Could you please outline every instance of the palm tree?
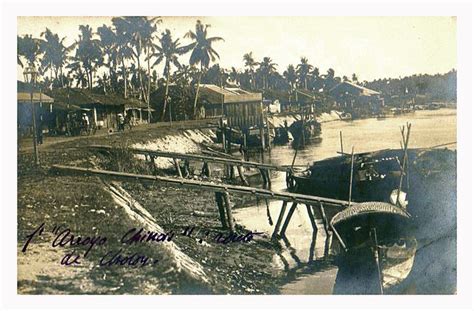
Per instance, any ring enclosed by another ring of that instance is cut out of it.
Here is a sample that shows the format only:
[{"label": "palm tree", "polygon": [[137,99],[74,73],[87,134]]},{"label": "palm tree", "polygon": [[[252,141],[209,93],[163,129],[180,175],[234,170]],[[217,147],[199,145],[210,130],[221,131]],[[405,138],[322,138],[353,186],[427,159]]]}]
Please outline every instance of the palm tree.
[{"label": "palm tree", "polygon": [[273,63],[271,58],[269,57],[264,57],[262,62],[259,64],[259,68],[260,72],[262,75],[262,84],[264,90],[268,87],[268,78],[272,72],[276,71],[276,63]]},{"label": "palm tree", "polygon": [[151,55],[151,57],[157,57],[153,65],[154,66],[160,64],[164,59],[165,63],[163,74],[166,78],[166,82],[164,102],[162,114],[162,121],[164,121],[168,101],[169,87],[171,65],[173,65],[177,68],[180,68],[181,66],[178,60],[178,56],[182,55],[188,52],[190,50],[186,47],[181,47],[178,39],[173,41],[170,30],[166,29],[161,35],[159,39],[159,45],[154,46],[156,52]]},{"label": "palm tree", "polygon": [[[109,74],[108,78],[111,87],[117,81],[116,77],[118,58],[118,48],[117,46],[118,42],[116,34],[112,28],[105,25],[98,27],[97,32],[99,36],[100,40],[100,46],[102,50],[103,54],[107,55],[107,63],[103,63],[109,70]],[[102,81],[106,86],[107,77],[103,76]]]},{"label": "palm tree", "polygon": [[78,68],[85,71],[87,78],[88,89],[92,90],[93,82],[93,78],[94,74],[98,67],[102,65],[103,61],[103,56],[101,51],[100,46],[99,40],[93,39],[93,35],[92,28],[88,25],[80,25],[79,29],[81,33],[79,37],[71,47],[76,47],[76,51],[75,56],[70,59],[74,61],[72,63],[68,64],[67,68],[78,70]]},{"label": "palm tree", "polygon": [[[161,18],[159,17],[150,18],[142,16],[130,16],[126,17],[114,17],[112,21],[117,33],[127,41],[131,48],[132,53],[136,60],[137,65],[136,69],[138,73],[138,77],[140,88],[140,94],[148,106],[148,122],[151,122],[151,118],[149,96],[151,85],[150,72],[151,74],[150,57],[152,50],[152,40],[157,29],[156,24],[161,22]],[[143,51],[145,53],[148,66],[148,87],[145,91],[140,62]]]},{"label": "palm tree", "polygon": [[308,89],[307,86],[307,77],[310,72],[313,68],[313,66],[308,63],[308,59],[305,57],[301,57],[300,62],[301,63],[297,65],[296,69],[297,75],[298,73],[300,85],[306,89]]},{"label": "palm tree", "polygon": [[[46,30],[39,35],[45,39],[39,41],[41,52],[43,53],[43,57],[41,62],[42,72],[50,71],[50,83],[49,87],[52,88],[53,84],[53,73],[54,71],[55,80],[62,76],[62,68],[66,63],[67,59],[67,55],[72,48],[70,47],[66,47],[64,44],[65,37],[61,39],[59,37],[57,34],[52,33],[50,29],[46,28]],[[64,81],[61,81],[61,86],[64,86]]]},{"label": "palm tree", "polygon": [[234,82],[235,84],[240,85],[240,81],[239,80],[240,74],[235,67],[232,67],[230,72],[229,75],[230,80]]},{"label": "palm tree", "polygon": [[354,72],[352,75],[352,82],[356,83],[357,85],[359,81],[358,82],[358,78],[356,74]]},{"label": "palm tree", "polygon": [[245,63],[245,67],[247,67],[251,75],[252,83],[254,89],[256,87],[255,82],[254,69],[258,64],[254,59],[251,51],[248,53],[244,54],[243,59]]},{"label": "palm tree", "polygon": [[17,36],[17,63],[22,67],[24,67],[21,57],[25,58],[28,66],[33,67],[35,66],[35,62],[38,60],[38,56],[42,53],[39,46],[39,40],[33,38],[32,35],[24,35],[23,37]]},{"label": "palm tree", "polygon": [[207,30],[210,25],[203,25],[198,19],[195,28],[195,32],[189,31],[185,36],[195,41],[186,47],[186,49],[192,49],[192,51],[189,62],[191,66],[199,64],[201,69],[199,75],[197,83],[197,88],[193,108],[193,112],[196,117],[196,109],[199,92],[200,84],[203,72],[203,70],[208,68],[211,61],[214,62],[216,58],[220,58],[218,53],[212,48],[212,43],[219,41],[224,41],[224,39],[220,37],[207,37]]},{"label": "palm tree", "polygon": [[310,82],[312,88],[317,90],[321,89],[322,85],[321,84],[321,80],[319,68],[315,67],[314,68],[310,73],[311,83]]},{"label": "palm tree", "polygon": [[293,65],[289,65],[287,68],[287,69],[283,74],[283,75],[290,86],[291,90],[293,90],[295,86],[297,79],[297,74],[294,66]]},{"label": "palm tree", "polygon": [[[118,74],[122,76],[124,92],[124,98],[128,98],[128,83],[129,85],[128,77],[127,64],[128,60],[132,59],[133,55],[132,47],[130,46],[129,41],[127,34],[120,30],[121,25],[120,22],[122,20],[112,19],[115,31],[116,48],[117,58],[117,66],[122,66]],[[119,21],[119,26],[116,25],[117,21]]]}]

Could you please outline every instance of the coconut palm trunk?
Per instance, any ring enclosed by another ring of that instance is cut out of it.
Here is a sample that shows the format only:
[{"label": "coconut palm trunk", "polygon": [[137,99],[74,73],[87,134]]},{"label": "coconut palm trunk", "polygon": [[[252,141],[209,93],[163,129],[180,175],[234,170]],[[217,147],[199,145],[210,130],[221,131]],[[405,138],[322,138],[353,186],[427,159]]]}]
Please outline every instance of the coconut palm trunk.
[{"label": "coconut palm trunk", "polygon": [[150,64],[149,45],[147,45],[147,71],[148,71],[147,96],[148,109],[150,110],[150,101],[151,83],[151,68]]},{"label": "coconut palm trunk", "polygon": [[169,64],[167,64],[167,75],[166,82],[165,93],[163,109],[162,117],[162,121],[165,121],[166,110],[168,101],[169,85],[170,75],[170,71]]},{"label": "coconut palm trunk", "polygon": [[194,103],[193,110],[194,118],[196,118],[197,117],[196,112],[197,101],[198,99],[200,86],[202,74],[202,67],[201,70],[199,74],[198,79],[197,88]]}]

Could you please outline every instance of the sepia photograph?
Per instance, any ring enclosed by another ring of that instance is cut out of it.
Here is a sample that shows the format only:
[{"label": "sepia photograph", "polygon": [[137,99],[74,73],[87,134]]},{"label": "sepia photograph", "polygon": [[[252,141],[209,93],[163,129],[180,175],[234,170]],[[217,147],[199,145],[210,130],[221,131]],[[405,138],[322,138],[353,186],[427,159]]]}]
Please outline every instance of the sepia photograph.
[{"label": "sepia photograph", "polygon": [[16,147],[17,295],[457,295],[458,287],[458,234],[457,199],[458,17],[451,16],[20,16],[16,17],[17,63]]}]

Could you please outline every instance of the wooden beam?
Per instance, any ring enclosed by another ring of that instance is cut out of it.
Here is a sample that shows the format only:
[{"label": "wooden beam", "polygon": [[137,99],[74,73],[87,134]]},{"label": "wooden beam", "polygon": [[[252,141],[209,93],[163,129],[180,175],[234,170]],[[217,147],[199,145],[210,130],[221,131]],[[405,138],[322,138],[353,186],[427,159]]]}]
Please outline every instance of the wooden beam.
[{"label": "wooden beam", "polygon": [[[289,168],[286,166],[280,166],[263,163],[261,163],[236,159],[210,156],[193,154],[187,154],[172,152],[156,151],[144,149],[134,148],[128,148],[127,150],[131,152],[136,154],[149,155],[153,155],[157,157],[184,159],[206,162],[211,162],[239,166],[267,169],[286,172]],[[99,145],[94,145],[87,147],[93,149],[106,151],[117,149],[111,146]]]},{"label": "wooden beam", "polygon": [[265,189],[227,184],[217,184],[215,183],[190,179],[181,179],[161,176],[145,175],[121,172],[78,167],[59,165],[52,165],[51,170],[58,173],[73,174],[80,174],[105,177],[130,181],[140,181],[154,183],[159,182],[174,186],[186,187],[190,188],[206,190],[214,192],[223,192],[227,191],[231,193],[245,194],[270,199],[279,200],[303,204],[315,205],[322,202],[327,206],[334,207],[340,209],[347,207],[349,203],[348,201],[309,195],[282,192]]}]

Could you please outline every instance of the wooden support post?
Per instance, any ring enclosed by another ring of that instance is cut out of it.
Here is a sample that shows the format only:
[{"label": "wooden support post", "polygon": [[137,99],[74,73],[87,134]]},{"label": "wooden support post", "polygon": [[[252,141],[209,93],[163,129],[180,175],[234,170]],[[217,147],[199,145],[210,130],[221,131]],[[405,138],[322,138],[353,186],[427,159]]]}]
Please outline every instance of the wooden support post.
[{"label": "wooden support post", "polygon": [[310,221],[312,227],[314,232],[317,232],[317,227],[316,223],[315,218],[310,205],[308,204],[306,204],[307,211]]},{"label": "wooden support post", "polygon": [[322,202],[320,202],[320,204],[319,208],[321,216],[323,221],[324,227],[325,232],[328,237],[329,233],[329,224],[325,211],[324,207]]},{"label": "wooden support post", "polygon": [[247,134],[244,130],[243,137],[243,149],[244,161],[249,161],[248,149],[247,142]]},{"label": "wooden support post", "polygon": [[228,192],[224,192],[224,195],[225,205],[227,217],[229,228],[231,232],[235,232],[235,228],[234,221],[232,213],[232,211],[230,203],[230,196]]},{"label": "wooden support post", "polygon": [[179,162],[180,161],[175,158],[173,158],[173,161],[178,174],[180,178],[184,178],[183,177],[179,163]]},{"label": "wooden support post", "polygon": [[270,173],[269,169],[265,169],[265,172],[267,180],[268,189],[272,188],[271,187],[271,182]]},{"label": "wooden support post", "polygon": [[209,164],[206,162],[204,162],[203,165],[201,172],[201,176],[202,175],[209,178],[211,176],[210,167],[209,169]]},{"label": "wooden support post", "polygon": [[272,239],[276,238],[280,229],[286,209],[288,203],[287,201],[283,201],[283,202],[279,216],[272,235]]},{"label": "wooden support post", "polygon": [[298,203],[294,201],[288,212],[287,218],[286,218],[280,233],[280,236],[284,236],[291,219],[292,216],[297,207]]},{"label": "wooden support post", "polygon": [[249,186],[249,184],[243,172],[242,166],[237,166],[239,176],[242,182],[245,186]]},{"label": "wooden support post", "polygon": [[224,202],[223,195],[221,192],[215,192],[215,199],[217,204],[219,215],[219,219],[220,217],[221,224],[224,229],[227,229],[228,227],[226,218],[226,214],[224,206]]},{"label": "wooden support post", "polygon": [[263,185],[262,185],[264,189],[267,189],[268,187],[268,183],[267,176],[265,170],[266,169],[261,168],[259,169],[262,179]]},{"label": "wooden support post", "polygon": [[324,251],[324,256],[326,257],[329,255],[330,249],[332,242],[332,233],[330,230],[329,226],[329,222],[326,215],[324,207],[322,202],[320,202],[319,208],[322,219],[323,220],[324,228],[326,236]]}]

